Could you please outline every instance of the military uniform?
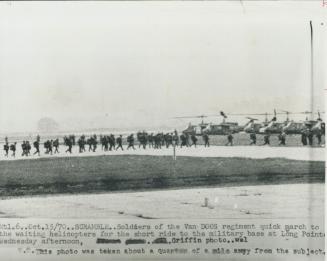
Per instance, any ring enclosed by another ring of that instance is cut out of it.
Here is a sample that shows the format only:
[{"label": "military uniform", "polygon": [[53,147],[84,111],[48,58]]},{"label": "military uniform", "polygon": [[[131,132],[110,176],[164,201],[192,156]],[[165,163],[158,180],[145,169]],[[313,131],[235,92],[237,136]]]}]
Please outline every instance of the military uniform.
[{"label": "military uniform", "polygon": [[250,134],[250,138],[251,140],[250,145],[253,145],[254,144],[255,146],[256,142],[256,135],[254,132]]},{"label": "military uniform", "polygon": [[206,132],[205,134],[203,134],[204,145],[205,147],[209,147],[210,146],[209,141],[209,136]]},{"label": "military uniform", "polygon": [[31,146],[29,142],[30,141],[26,141],[26,153],[28,157],[30,154]]},{"label": "military uniform", "polygon": [[181,147],[180,145],[181,149],[183,146],[187,146],[186,137],[183,133],[180,137],[181,141]]},{"label": "military uniform", "polygon": [[269,134],[265,134],[264,137],[264,144],[262,145],[270,145],[270,135]]},{"label": "military uniform", "polygon": [[309,131],[308,135],[307,136],[309,145],[312,146],[313,144],[313,135],[312,131]]},{"label": "military uniform", "polygon": [[280,137],[280,145],[286,145],[286,134],[283,132]]},{"label": "military uniform", "polygon": [[193,144],[196,148],[197,143],[197,139],[195,135],[191,135],[191,140],[192,142],[191,147]]},{"label": "military uniform", "polygon": [[67,150],[65,152],[67,153],[68,151],[71,155],[72,151],[72,147],[73,145],[72,144],[72,140],[69,138],[65,138],[65,145],[68,146]]},{"label": "military uniform", "polygon": [[58,151],[59,145],[59,141],[57,138],[54,142],[53,140],[53,146],[55,149],[54,153],[59,153],[59,149]]},{"label": "military uniform", "polygon": [[5,156],[8,157],[9,146],[7,142],[4,144],[4,146]]},{"label": "military uniform", "polygon": [[22,151],[22,156],[26,156],[25,155],[27,156],[27,152],[26,143],[24,140],[22,144],[21,143]]},{"label": "military uniform", "polygon": [[39,141],[37,139],[33,144],[33,145],[36,150],[34,153],[34,156],[36,154],[40,155],[39,145]]},{"label": "military uniform", "polygon": [[10,149],[12,152],[12,156],[15,157],[16,147],[16,143],[17,145],[16,141],[15,143],[10,145]]},{"label": "military uniform", "polygon": [[302,131],[301,136],[301,141],[304,147],[305,146],[307,145],[307,136],[305,131]]},{"label": "military uniform", "polygon": [[322,135],[320,131],[316,134],[316,135],[318,143],[318,145],[320,145],[322,141]]},{"label": "military uniform", "polygon": [[131,135],[127,137],[128,146],[127,149],[131,148],[132,147],[135,151],[134,142],[134,138],[132,133]]},{"label": "military uniform", "polygon": [[231,134],[230,133],[227,137],[228,143],[227,141],[226,146],[231,145],[229,146],[233,146],[233,135]]},{"label": "military uniform", "polygon": [[120,137],[117,137],[116,141],[117,145],[116,149],[117,151],[120,147],[122,151],[123,150],[122,143],[122,135],[118,136]]}]

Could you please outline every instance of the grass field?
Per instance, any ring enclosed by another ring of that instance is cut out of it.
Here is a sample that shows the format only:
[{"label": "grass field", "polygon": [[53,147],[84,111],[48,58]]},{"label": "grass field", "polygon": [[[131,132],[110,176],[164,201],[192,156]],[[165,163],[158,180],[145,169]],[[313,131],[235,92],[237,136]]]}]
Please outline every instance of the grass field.
[{"label": "grass field", "polygon": [[12,196],[42,194],[69,193],[99,192],[110,191],[158,189],[203,186],[228,186],[297,183],[319,183],[324,182],[324,162],[298,161],[279,158],[263,159],[229,158],[207,158],[179,157],[177,161],[173,161],[171,157],[161,156],[163,157],[149,156],[126,155],[122,156],[107,156],[41,159],[31,160],[0,161],[0,196]]}]

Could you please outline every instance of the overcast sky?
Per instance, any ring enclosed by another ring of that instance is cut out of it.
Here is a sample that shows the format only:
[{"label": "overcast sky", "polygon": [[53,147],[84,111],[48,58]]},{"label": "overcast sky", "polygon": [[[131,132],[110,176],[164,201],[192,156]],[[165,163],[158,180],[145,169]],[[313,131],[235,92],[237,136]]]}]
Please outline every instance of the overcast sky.
[{"label": "overcast sky", "polygon": [[[273,108],[294,111],[311,110],[310,67],[310,32],[309,21],[313,19],[314,31],[314,110],[324,110],[324,89],[326,85],[326,58],[326,23],[320,18],[327,13],[318,1],[281,3],[277,2],[244,2],[243,8],[239,1],[229,3],[217,2],[56,2],[0,3],[0,132],[31,131],[36,130],[38,119],[49,116],[58,122],[62,130],[92,127],[143,127],[178,124],[171,117],[177,116],[219,113],[220,109],[228,113],[272,112]],[[219,122],[219,118],[209,120]]]}]

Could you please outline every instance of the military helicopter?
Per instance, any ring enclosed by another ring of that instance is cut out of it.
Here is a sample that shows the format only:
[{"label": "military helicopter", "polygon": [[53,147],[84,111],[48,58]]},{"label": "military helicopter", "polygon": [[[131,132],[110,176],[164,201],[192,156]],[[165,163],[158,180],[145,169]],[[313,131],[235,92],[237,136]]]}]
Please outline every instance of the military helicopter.
[{"label": "military helicopter", "polygon": [[[232,114],[230,115],[244,116],[248,116],[244,118],[247,118],[249,121],[243,126],[242,131],[243,131],[247,133],[259,133],[260,128],[264,127],[268,125],[270,121],[268,119],[268,115],[274,115],[270,113],[265,112],[267,113],[263,113],[237,114]],[[264,122],[255,122],[259,120],[256,118],[254,118],[249,116],[265,116],[265,118]]]},{"label": "military helicopter", "polygon": [[218,124],[211,124],[213,123],[208,124],[206,128],[203,131],[203,133],[205,133],[209,135],[227,135],[231,133],[236,133],[240,132],[243,128],[243,126],[238,126],[240,125],[236,122],[226,122],[227,116],[223,111],[222,112],[221,110],[219,115],[211,115],[214,116],[222,116],[223,118],[222,122]]},{"label": "military helicopter", "polygon": [[[317,112],[318,116],[317,120],[306,120],[304,123],[307,129],[313,133],[315,135],[319,134],[321,135],[325,135],[325,121],[324,123],[321,117],[321,113],[319,111]],[[322,113],[324,113],[323,111]]]},{"label": "military helicopter", "polygon": [[[178,119],[191,118],[201,118],[201,123],[195,124],[190,123],[187,128],[182,131],[184,134],[195,135],[202,135],[205,133],[209,135],[227,135],[231,133],[233,134],[239,132],[244,131],[248,133],[254,132],[259,133],[260,128],[264,127],[268,125],[270,121],[268,121],[268,115],[272,115],[274,114],[267,113],[245,114],[235,114],[230,113],[226,114],[226,113],[220,110],[220,114],[208,115],[189,116],[181,117],[173,117]],[[239,125],[238,122],[227,122],[226,120],[229,116],[247,116],[248,121],[243,125]],[[219,116],[223,118],[222,122],[217,124],[211,123],[205,123],[202,119],[209,117],[216,117]],[[265,121],[261,123],[254,123],[259,119],[248,117],[253,115],[261,115],[265,116]]]},{"label": "military helicopter", "polygon": [[[248,116],[244,118],[248,119],[248,121],[244,125],[240,125],[236,122],[226,122],[225,120],[228,116],[223,112],[222,111],[220,115],[224,117],[223,121],[222,123],[217,125],[211,124],[208,125],[206,129],[204,129],[204,133],[205,132],[212,135],[225,135],[231,133],[245,132],[248,133],[260,133],[260,129],[268,127],[269,125],[272,121],[276,121],[276,112],[275,110],[274,114],[268,113],[267,112],[263,113],[254,113],[250,114],[238,113],[231,113],[227,115],[231,116]],[[255,118],[249,116],[265,116],[265,121],[260,123],[254,122],[259,120]],[[269,121],[267,117],[271,115],[275,115],[273,119]]]},{"label": "military helicopter", "polygon": [[[268,126],[271,122],[271,121],[276,120],[276,111],[274,114],[265,112],[266,113],[244,113],[238,114],[240,113],[234,114],[229,114],[227,115],[238,116],[246,116],[245,118],[249,121],[242,126],[239,126],[238,131],[240,132],[242,131],[248,133],[260,133],[260,129]],[[255,122],[259,120],[259,119],[251,117],[249,116],[265,116],[265,120],[262,122]],[[271,116],[269,115],[274,115],[274,116],[273,120],[268,120],[268,116]]]},{"label": "military helicopter", "polygon": [[323,135],[324,135],[325,132],[324,127],[325,129],[325,124],[321,118],[320,116],[320,112],[319,111],[317,112],[318,116],[317,120],[308,120],[307,116],[305,121],[298,121],[290,120],[289,117],[290,114],[300,115],[303,114],[307,115],[310,114],[316,114],[310,111],[298,112],[281,111],[286,114],[286,119],[284,127],[281,130],[287,134],[302,134],[304,130],[305,131],[312,131],[314,135],[315,134],[319,133]]},{"label": "military helicopter", "polygon": [[199,115],[197,116],[190,116],[178,117],[174,117],[175,119],[179,119],[196,118],[201,118],[201,123],[197,124],[197,125],[190,123],[186,129],[182,131],[184,134],[195,135],[201,135],[203,134],[203,130],[210,124],[203,121],[203,119],[208,117],[208,115]]},{"label": "military helicopter", "polygon": [[279,134],[283,132],[283,127],[285,126],[285,122],[277,122],[277,113],[275,109],[274,110],[274,117],[264,126],[259,129],[259,134]]},{"label": "military helicopter", "polygon": [[[239,114],[228,114],[230,116],[247,116],[248,122],[243,125],[240,125],[236,122],[227,122],[228,115],[222,111],[217,115],[201,115],[197,116],[175,117],[176,118],[202,118],[201,123],[197,124],[192,124],[190,123],[186,129],[182,131],[184,134],[195,135],[202,135],[205,133],[209,135],[227,135],[231,133],[237,133],[241,132],[263,134],[279,134],[284,132],[287,134],[301,134],[305,130],[310,130],[316,133],[321,133],[325,134],[325,125],[320,116],[320,112],[318,111],[318,120],[307,120],[297,122],[289,119],[289,114],[311,114],[313,113],[308,111],[300,112],[293,112],[281,110],[277,113],[275,108],[273,113],[267,113]],[[202,119],[209,117],[213,117],[215,116],[222,116],[223,118],[222,122],[218,124],[206,123]],[[286,114],[286,120],[282,122],[277,122],[277,115],[281,114]],[[259,116],[265,116],[265,120],[259,124],[257,118],[249,117],[254,115]],[[272,119],[268,121],[268,116],[270,116],[273,115]]]},{"label": "military helicopter", "polygon": [[[209,115],[187,116],[183,117],[174,117],[175,119],[192,118],[201,118],[201,123],[197,124],[194,124],[190,123],[187,128],[182,131],[184,134],[195,135],[202,135],[205,133],[209,135],[226,135],[230,133],[235,133],[240,132],[243,128],[243,126],[239,126],[237,122],[226,122],[227,116],[222,110],[220,113],[221,114]],[[209,117],[215,117],[217,116],[222,116],[223,118],[222,122],[218,124],[209,123],[205,123],[202,119]]]},{"label": "military helicopter", "polygon": [[289,115],[292,114],[298,115],[305,114],[309,114],[313,113],[309,111],[299,112],[292,112],[283,110],[282,109],[281,114],[286,114],[286,119],[284,127],[281,130],[287,134],[300,134],[307,128],[304,122],[302,121],[298,121],[290,120]]},{"label": "military helicopter", "polygon": [[256,123],[254,122],[259,120],[258,119],[250,117],[245,117],[250,120],[249,121],[245,126],[244,125],[243,131],[247,133],[259,133],[260,128],[263,126],[263,123]]}]

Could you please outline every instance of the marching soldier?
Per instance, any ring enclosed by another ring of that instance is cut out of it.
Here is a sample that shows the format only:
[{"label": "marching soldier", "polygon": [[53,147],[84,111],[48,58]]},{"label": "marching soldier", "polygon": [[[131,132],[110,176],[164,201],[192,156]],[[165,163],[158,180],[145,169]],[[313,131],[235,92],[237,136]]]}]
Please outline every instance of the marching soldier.
[{"label": "marching soldier", "polygon": [[152,132],[148,137],[148,143],[150,148],[153,147],[154,147],[154,137]]},{"label": "marching soldier", "polygon": [[94,133],[93,140],[93,152],[95,152],[96,151],[98,142],[97,141],[97,137]]},{"label": "marching soldier", "polygon": [[187,132],[185,135],[186,146],[189,147],[190,146],[189,141],[189,135]]},{"label": "marching soldier", "polygon": [[116,140],[115,135],[111,134],[110,136],[112,140],[113,144],[113,150],[115,148],[116,144]]},{"label": "marching soldier", "polygon": [[307,145],[307,136],[306,131],[303,130],[301,134],[301,141],[304,147],[305,146]]},{"label": "marching soldier", "polygon": [[86,138],[84,134],[81,136],[81,139],[82,143],[81,141],[82,148],[81,146],[81,151],[84,152],[87,150],[85,149],[86,139],[85,141]]},{"label": "marching soldier", "polygon": [[88,152],[89,151],[90,152],[92,150],[93,138],[91,137],[87,139],[87,143],[89,146]]},{"label": "marching soldier", "polygon": [[109,149],[110,151],[115,149],[116,144],[116,140],[114,135],[112,134],[108,137],[109,145],[110,145]]},{"label": "marching soldier", "polygon": [[182,133],[180,137],[181,141],[181,146],[179,147],[183,148],[181,147],[186,146],[187,148],[186,136],[183,134]]},{"label": "marching soldier", "polygon": [[228,142],[227,142],[225,146],[229,146],[227,145],[233,146],[233,137],[232,133],[229,133],[227,137]]},{"label": "marching soldier", "polygon": [[48,154],[49,153],[48,144],[48,140],[44,142],[44,148],[46,149],[45,154]]},{"label": "marching soldier", "polygon": [[139,144],[139,149],[142,145],[143,149],[146,149],[147,141],[146,134],[144,131],[143,133],[139,133],[139,138],[138,136]]},{"label": "marching soldier", "polygon": [[131,146],[135,151],[134,142],[134,137],[132,133],[131,135],[127,137],[127,140],[128,144],[127,151]]},{"label": "marching soldier", "polygon": [[256,141],[257,137],[256,139],[256,133],[254,132],[253,131],[250,135],[250,141],[251,139],[250,145],[256,145]]},{"label": "marching soldier", "polygon": [[69,137],[68,139],[66,136],[64,141],[66,146],[68,146],[67,150],[65,152],[67,153],[68,151],[71,155],[72,151],[72,141]]},{"label": "marching soldier", "polygon": [[307,136],[309,145],[312,146],[313,144],[313,132],[310,130]]},{"label": "marching soldier", "polygon": [[112,151],[115,147],[114,144],[115,141],[113,140],[115,139],[111,133],[109,136],[106,136],[106,150]]},{"label": "marching soldier", "polygon": [[160,149],[162,145],[163,147],[165,144],[165,138],[163,132],[160,134],[160,143],[161,141]]},{"label": "marching soldier", "polygon": [[190,148],[193,144],[196,148],[197,140],[198,140],[194,134],[192,134],[191,137],[192,145],[191,143]]},{"label": "marching soldier", "polygon": [[116,149],[117,151],[120,147],[122,151],[123,150],[122,143],[122,135],[119,135],[119,137],[117,137],[116,141],[117,145]]},{"label": "marching soldier", "polygon": [[100,140],[101,148],[101,150],[105,150],[106,136],[103,136],[101,133],[99,139]]},{"label": "marching soldier", "polygon": [[26,143],[24,140],[22,144],[21,143],[22,151],[22,156],[26,156],[25,155],[27,156],[27,152]]},{"label": "marching soldier", "polygon": [[177,132],[175,129],[173,137],[173,144],[176,146],[180,145],[179,144],[179,137]]},{"label": "marching soldier", "polygon": [[8,157],[8,153],[9,149],[8,141],[6,139],[6,143],[4,145],[5,156]]},{"label": "marching soldier", "polygon": [[[5,140],[5,142],[4,149],[6,153],[5,152],[5,156],[8,156],[9,146],[8,138],[6,135]],[[7,146],[8,148],[6,151]]]},{"label": "marching soldier", "polygon": [[38,137],[37,139],[33,144],[34,147],[36,151],[35,151],[33,155],[38,154],[40,156],[39,144]]},{"label": "marching soldier", "polygon": [[161,149],[161,135],[162,134],[158,133],[154,136],[155,147],[153,148],[160,149]]},{"label": "marching soldier", "polygon": [[108,151],[109,147],[110,140],[110,136],[105,135],[103,138],[102,146],[104,146],[104,151]]},{"label": "marching soldier", "polygon": [[154,146],[155,149],[161,148],[161,140],[160,135],[158,132],[157,134],[153,136]]},{"label": "marching soldier", "polygon": [[322,135],[320,131],[316,134],[318,145],[321,145],[322,139]]},{"label": "marching soldier", "polygon": [[138,143],[139,141],[139,148],[142,146],[143,142],[143,135],[141,131],[140,131],[139,132],[138,131],[136,135],[137,139]]},{"label": "marching soldier", "polygon": [[16,141],[15,143],[10,145],[10,149],[12,152],[12,156],[15,157],[16,147],[16,143],[17,145]]},{"label": "marching soldier", "polygon": [[270,136],[268,133],[264,135],[264,144],[262,145],[270,145]]},{"label": "marching soldier", "polygon": [[85,150],[83,150],[83,145],[84,141],[82,137],[82,135],[78,140],[77,142],[79,147],[79,153],[81,153]]},{"label": "marching soldier", "polygon": [[54,153],[57,154],[55,153],[59,153],[59,149],[58,151],[59,145],[59,141],[57,138],[54,142],[53,140],[53,146],[55,149]]},{"label": "marching soldier", "polygon": [[174,134],[167,133],[166,136],[166,148],[169,148],[170,145],[173,145],[173,136],[172,135]]},{"label": "marching soldier", "polygon": [[209,147],[210,146],[209,141],[209,135],[206,133],[203,134],[204,145],[205,147]]},{"label": "marching soldier", "polygon": [[51,156],[53,153],[53,140],[49,141],[51,140],[48,140],[48,150]]},{"label": "marching soldier", "polygon": [[279,145],[286,145],[286,133],[284,132],[280,134],[279,137],[279,142],[280,140]]},{"label": "marching soldier", "polygon": [[109,136],[105,135],[103,136],[102,137],[102,142],[100,137],[100,139],[102,150],[107,151],[108,151],[109,145]]},{"label": "marching soldier", "polygon": [[26,153],[28,157],[30,154],[31,149],[31,145],[30,145],[29,141],[26,141]]}]

